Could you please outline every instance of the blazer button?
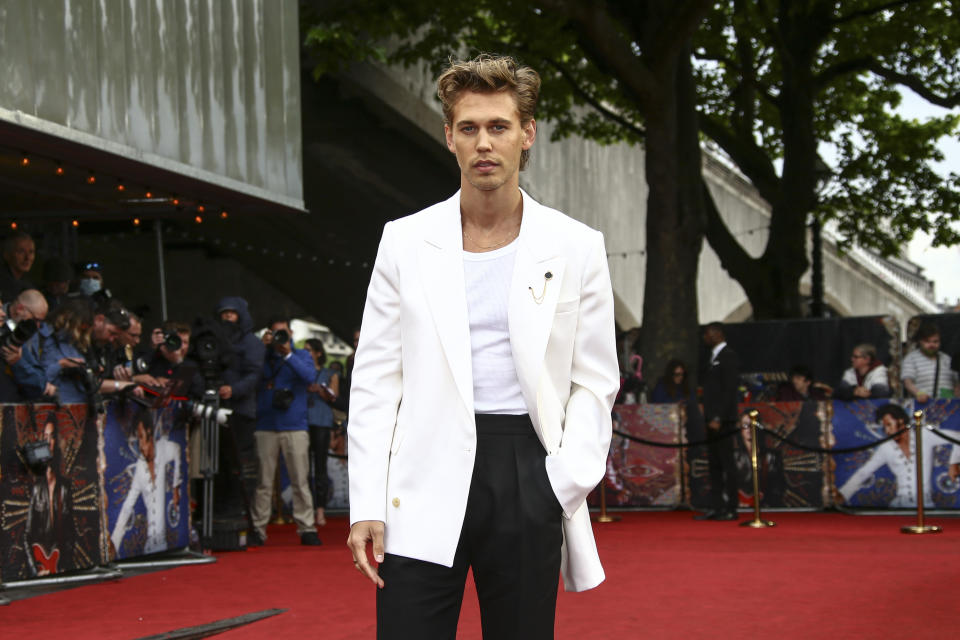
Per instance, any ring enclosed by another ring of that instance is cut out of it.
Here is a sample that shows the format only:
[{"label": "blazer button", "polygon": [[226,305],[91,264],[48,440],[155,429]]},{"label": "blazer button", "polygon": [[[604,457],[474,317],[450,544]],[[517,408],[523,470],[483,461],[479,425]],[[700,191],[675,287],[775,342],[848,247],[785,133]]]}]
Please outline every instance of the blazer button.
[{"label": "blazer button", "polygon": [[398,497],[394,497],[392,500],[392,505],[396,508],[398,508],[400,504],[400,501]]}]

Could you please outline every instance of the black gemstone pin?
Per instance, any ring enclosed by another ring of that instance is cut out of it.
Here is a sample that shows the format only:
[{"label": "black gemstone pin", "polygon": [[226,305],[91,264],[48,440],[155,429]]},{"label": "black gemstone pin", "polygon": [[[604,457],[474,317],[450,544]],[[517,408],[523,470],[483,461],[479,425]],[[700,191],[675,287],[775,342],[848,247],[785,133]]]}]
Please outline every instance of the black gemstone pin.
[{"label": "black gemstone pin", "polygon": [[549,271],[544,274],[545,279],[550,280],[553,276],[552,272]]}]

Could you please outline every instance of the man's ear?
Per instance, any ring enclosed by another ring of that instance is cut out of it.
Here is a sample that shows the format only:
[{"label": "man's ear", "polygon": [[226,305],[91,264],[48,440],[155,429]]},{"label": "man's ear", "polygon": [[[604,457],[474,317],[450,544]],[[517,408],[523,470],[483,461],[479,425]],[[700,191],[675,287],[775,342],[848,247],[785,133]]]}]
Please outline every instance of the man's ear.
[{"label": "man's ear", "polygon": [[529,150],[532,146],[535,140],[537,131],[536,122],[532,117],[523,127],[524,138],[522,146],[523,150]]}]

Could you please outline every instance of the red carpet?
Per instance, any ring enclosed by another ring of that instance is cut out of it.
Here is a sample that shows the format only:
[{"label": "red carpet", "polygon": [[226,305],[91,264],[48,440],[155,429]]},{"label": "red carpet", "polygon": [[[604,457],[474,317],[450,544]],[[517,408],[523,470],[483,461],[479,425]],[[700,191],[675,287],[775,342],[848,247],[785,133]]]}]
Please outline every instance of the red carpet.
[{"label": "red carpet", "polygon": [[[958,633],[957,591],[960,586],[960,518],[934,518],[946,531],[941,535],[913,536],[899,534],[901,524],[912,524],[911,518],[852,516],[829,513],[770,513],[779,526],[765,530],[744,529],[727,522],[692,522],[689,512],[625,513],[621,522],[596,526],[600,551],[609,579],[597,589],[583,594],[561,593],[558,605],[558,639],[775,637],[780,638],[945,638]],[[221,635],[223,639],[310,637],[333,639],[374,638],[374,592],[353,568],[345,544],[347,522],[334,518],[320,533],[326,544],[319,548],[300,547],[291,525],[272,529],[266,548],[219,554],[217,564],[178,568],[18,601],[0,609],[0,626],[3,638],[136,638],[271,608],[287,608],[288,612]],[[479,639],[479,619],[474,590],[468,585],[458,638]]]}]

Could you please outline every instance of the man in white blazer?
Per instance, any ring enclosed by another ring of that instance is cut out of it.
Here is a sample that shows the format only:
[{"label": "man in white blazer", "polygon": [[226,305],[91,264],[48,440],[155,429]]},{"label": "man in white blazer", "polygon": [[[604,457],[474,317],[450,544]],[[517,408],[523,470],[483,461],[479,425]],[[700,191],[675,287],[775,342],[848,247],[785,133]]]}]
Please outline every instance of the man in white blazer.
[{"label": "man in white blazer", "polygon": [[[478,591],[484,638],[552,638],[559,572],[568,591],[592,589],[604,579],[585,501],[603,475],[611,436],[611,409],[619,385],[612,292],[602,234],[534,201],[519,188],[519,176],[537,134],[534,114],[541,80],[535,71],[506,58],[483,55],[471,61],[453,62],[438,80],[447,144],[461,168],[461,189],[448,200],[385,225],[368,291],[351,387],[349,437],[351,531],[348,540],[356,568],[377,584],[378,638],[455,638],[467,569],[472,568]],[[376,565],[367,557],[370,544]]]}]

